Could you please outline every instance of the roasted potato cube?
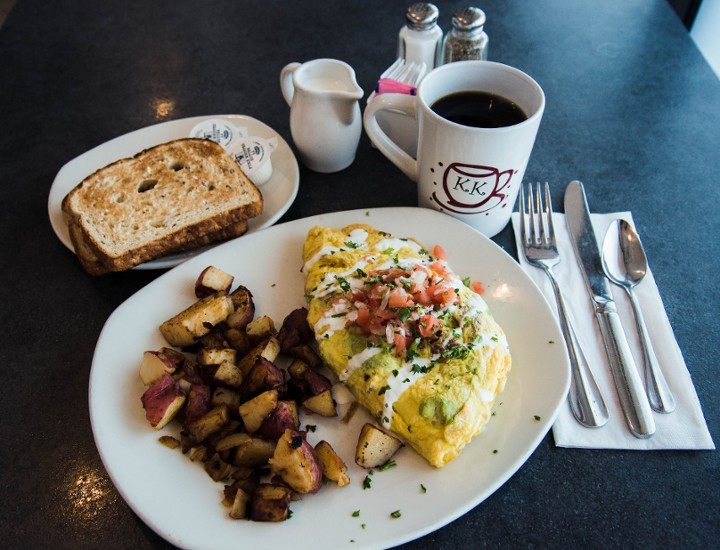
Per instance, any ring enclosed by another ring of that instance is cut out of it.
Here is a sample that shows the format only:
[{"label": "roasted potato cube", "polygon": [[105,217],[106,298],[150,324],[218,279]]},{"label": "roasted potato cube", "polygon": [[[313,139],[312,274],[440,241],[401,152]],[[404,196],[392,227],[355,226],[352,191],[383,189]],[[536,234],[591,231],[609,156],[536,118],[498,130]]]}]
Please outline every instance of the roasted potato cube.
[{"label": "roasted potato cube", "polygon": [[328,479],[335,482],[341,487],[349,484],[350,479],[347,473],[347,467],[345,463],[327,441],[322,440],[315,446],[315,450],[323,475]]},{"label": "roasted potato cube", "polygon": [[170,345],[178,347],[190,346],[198,339],[209,332],[213,326],[225,320],[233,310],[232,300],[226,295],[219,295],[215,294],[199,300],[175,316],[162,323],[159,328],[163,336]]},{"label": "roasted potato cube", "polygon": [[295,430],[299,430],[299,419],[296,402],[292,401],[279,401],[274,409],[264,420],[259,428],[254,432],[259,436],[268,439],[277,439],[284,433],[286,429]]},{"label": "roasted potato cube", "polygon": [[276,522],[283,521],[288,518],[291,499],[292,495],[290,489],[281,485],[263,483],[259,485],[253,496],[251,510],[251,519],[255,521],[261,521]]},{"label": "roasted potato cube", "polygon": [[282,352],[287,354],[292,348],[311,341],[314,335],[312,330],[308,324],[307,319],[308,310],[303,307],[295,310],[286,316],[282,324],[277,336],[280,343]]},{"label": "roasted potato cube", "polygon": [[192,384],[188,392],[188,397],[185,409],[184,425],[188,424],[208,413],[211,407],[210,402],[211,398],[210,387],[204,384]]},{"label": "roasted potato cube", "polygon": [[254,433],[261,426],[263,422],[277,406],[278,400],[278,391],[274,389],[266,391],[247,401],[240,405],[238,409],[246,429],[250,433]]},{"label": "roasted potato cube", "polygon": [[366,423],[362,428],[359,437],[356,449],[355,462],[360,466],[367,469],[379,467],[386,463],[403,445],[399,439],[391,435],[370,423]]},{"label": "roasted potato cube", "polygon": [[236,447],[233,458],[233,465],[240,467],[257,468],[266,466],[269,460],[273,455],[276,446],[276,442],[255,437],[253,437],[248,434],[242,434],[246,436],[245,441]]},{"label": "roasted potato cube", "polygon": [[319,368],[322,364],[322,360],[315,350],[308,344],[301,344],[290,349],[287,353],[290,356],[301,360],[313,368]]},{"label": "roasted potato cube", "polygon": [[195,443],[201,442],[210,435],[221,430],[228,421],[229,417],[229,413],[228,409],[225,405],[221,405],[212,409],[207,413],[201,417],[185,425],[185,431],[190,440]]},{"label": "roasted potato cube", "polygon": [[230,327],[224,330],[223,334],[227,343],[239,353],[244,354],[250,349],[251,345],[249,338],[243,329],[235,328]]},{"label": "roasted potato cube", "polygon": [[233,276],[220,269],[213,266],[207,266],[200,274],[195,284],[195,295],[199,298],[203,298],[218,292],[220,293],[227,294],[231,288],[234,278]]},{"label": "roasted potato cube", "polygon": [[243,376],[241,371],[237,365],[230,361],[223,361],[218,367],[213,376],[215,380],[233,388],[239,388],[242,384],[243,380]]},{"label": "roasted potato cube", "polygon": [[144,351],[139,371],[140,377],[144,385],[149,385],[156,381],[166,373],[171,375],[176,371],[178,367],[177,363],[164,353],[159,351]]},{"label": "roasted potato cube", "polygon": [[260,356],[251,369],[243,385],[242,392],[245,396],[252,396],[267,390],[276,389],[284,384],[284,372],[276,366],[270,361]]},{"label": "roasted potato cube", "polygon": [[230,411],[236,411],[240,405],[241,399],[238,392],[228,388],[222,387],[216,387],[211,397],[210,404],[213,408],[220,405],[226,405]]},{"label": "roasted potato cube", "polygon": [[220,454],[216,453],[205,463],[205,470],[214,481],[220,481],[229,477],[232,471],[232,466],[221,459]]},{"label": "roasted potato cube", "polygon": [[201,365],[219,365],[226,361],[233,363],[235,363],[237,358],[237,350],[233,348],[201,348],[197,354],[197,362]]},{"label": "roasted potato cube", "polygon": [[310,411],[325,417],[333,417],[337,416],[337,412],[336,403],[330,389],[328,389],[318,394],[310,397],[301,402],[303,406]]},{"label": "roasted potato cube", "polygon": [[247,325],[253,320],[255,313],[255,307],[252,295],[248,289],[244,286],[240,286],[229,295],[233,303],[234,309],[233,313],[229,315],[226,321],[229,327],[244,331]]},{"label": "roasted potato cube", "polygon": [[262,342],[255,344],[243,357],[238,360],[238,364],[244,376],[247,376],[259,357],[261,357],[271,362],[275,361],[280,352],[280,348],[279,343],[275,337],[270,337]]},{"label": "roasted potato cube", "polygon": [[246,333],[251,340],[256,342],[264,340],[270,337],[275,337],[276,331],[273,320],[267,316],[260,316],[249,322],[245,328]]},{"label": "roasted potato cube", "polygon": [[252,499],[250,495],[241,488],[237,488],[231,508],[229,512],[229,516],[234,519],[245,519],[249,517],[250,504]]},{"label": "roasted potato cube", "polygon": [[148,387],[141,397],[141,401],[148,421],[155,429],[161,429],[171,420],[176,416],[186,401],[186,395],[178,383],[174,380],[170,374],[165,373]]},{"label": "roasted potato cube", "polygon": [[269,461],[271,471],[280,477],[286,484],[299,493],[316,493],[322,486],[322,472],[313,448],[299,432],[287,429],[280,438],[277,443],[273,456]]}]

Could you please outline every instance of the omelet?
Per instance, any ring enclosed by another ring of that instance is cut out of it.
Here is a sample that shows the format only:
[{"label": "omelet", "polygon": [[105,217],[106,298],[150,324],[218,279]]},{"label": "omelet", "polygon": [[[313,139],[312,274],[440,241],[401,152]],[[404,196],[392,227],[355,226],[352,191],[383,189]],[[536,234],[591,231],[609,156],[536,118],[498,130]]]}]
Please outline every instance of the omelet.
[{"label": "omelet", "polygon": [[397,435],[435,467],[441,467],[456,458],[466,444],[479,433],[490,419],[495,399],[504,388],[511,364],[508,342],[502,329],[493,318],[484,299],[452,271],[439,248],[430,252],[413,239],[396,237],[367,225],[357,224],[338,229],[316,226],[308,232],[303,251],[306,296],[308,303],[308,322],[313,329],[321,357],[361,404],[387,429]]}]

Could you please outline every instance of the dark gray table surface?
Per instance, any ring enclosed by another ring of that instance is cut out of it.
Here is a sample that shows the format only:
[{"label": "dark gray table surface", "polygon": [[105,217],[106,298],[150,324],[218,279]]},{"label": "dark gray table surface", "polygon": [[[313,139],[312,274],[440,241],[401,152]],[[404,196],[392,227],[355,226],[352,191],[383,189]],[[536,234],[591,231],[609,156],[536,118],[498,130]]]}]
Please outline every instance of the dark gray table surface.
[{"label": "dark gray table surface", "polygon": [[[342,58],[355,68],[360,85],[369,92],[378,76],[394,59],[397,37],[407,2],[145,1],[19,0],[0,32],[0,255],[2,262],[0,350],[5,388],[0,399],[0,544],[5,548],[163,548],[168,545],[137,518],[112,486],[94,444],[87,405],[88,379],[94,347],[105,320],[124,300],[158,276],[160,271],[135,271],[96,278],[86,275],[72,254],[56,238],[48,222],[47,197],[55,175],[66,162],[109,139],[164,120],[221,113],[241,113],[263,120],[291,142],[287,107],[279,91],[278,76],[283,64],[320,57]],[[484,1],[491,58],[529,72],[544,88],[548,105],[524,180],[552,182],[555,210],[562,211],[561,194],[570,179],[583,179],[594,211],[632,210],[679,345],[693,379],[714,440],[718,441],[720,408],[718,308],[720,172],[720,83],[664,0],[540,0],[533,2]],[[518,472],[480,505],[441,530],[407,544],[407,548],[494,547],[698,548],[716,546],[720,536],[720,460],[717,452],[569,450],[556,447],[549,433]],[[302,168],[299,196],[282,221],[342,209],[416,204],[415,187],[362,137],[355,163],[340,174],[320,175]],[[439,2],[442,28],[449,29],[451,13],[462,2]],[[510,227],[494,239],[512,255],[517,255]]]}]

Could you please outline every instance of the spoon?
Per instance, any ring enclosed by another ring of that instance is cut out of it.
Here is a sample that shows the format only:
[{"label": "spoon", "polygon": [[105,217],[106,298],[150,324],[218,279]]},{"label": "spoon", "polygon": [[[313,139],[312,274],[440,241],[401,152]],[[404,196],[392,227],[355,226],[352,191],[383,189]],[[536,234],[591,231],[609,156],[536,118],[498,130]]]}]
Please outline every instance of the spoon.
[{"label": "spoon", "polygon": [[653,349],[641,310],[633,289],[645,277],[648,267],[647,259],[639,237],[632,225],[623,219],[618,219],[611,224],[604,238],[602,260],[604,271],[609,279],[626,290],[631,302],[643,353],[645,384],[650,405],[656,412],[669,413],[675,409],[675,401],[663,375]]}]

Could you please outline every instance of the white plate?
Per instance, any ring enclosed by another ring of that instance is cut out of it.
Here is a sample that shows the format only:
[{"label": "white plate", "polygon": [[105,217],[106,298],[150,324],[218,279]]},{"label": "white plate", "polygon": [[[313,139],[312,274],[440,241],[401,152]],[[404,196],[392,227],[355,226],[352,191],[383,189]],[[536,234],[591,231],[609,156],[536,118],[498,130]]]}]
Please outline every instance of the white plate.
[{"label": "white plate", "polygon": [[[200,122],[219,118],[231,121],[235,126],[247,128],[249,135],[277,139],[277,147],[271,156],[273,171],[271,179],[259,188],[264,198],[263,214],[249,221],[248,234],[273,225],[286,212],[295,199],[299,188],[299,170],[297,161],[291,149],[281,136],[271,128],[258,120],[244,115],[215,115],[194,117],[161,123],[126,134],[98,146],[68,162],[58,173],[51,187],[48,203],[48,211],[52,227],[58,237],[67,248],[75,252],[61,210],[61,203],[66,194],[88,175],[108,164],[123,158],[130,157],[147,148],[175,139],[190,137],[191,130]],[[209,245],[200,249],[168,256],[139,265],[134,269],[163,269],[175,266],[213,246]]]},{"label": "white plate", "polygon": [[[168,541],[182,548],[213,549],[247,548],[292,547],[296,549],[378,548],[399,545],[442,527],[486,499],[523,464],[551,427],[569,386],[569,367],[558,327],[551,310],[539,290],[510,256],[488,239],[454,218],[423,208],[384,208],[327,214],[286,223],[220,245],[161,276],[123,303],[109,318],[99,338],[92,365],[89,390],[90,412],[96,444],[110,477],[128,504],[146,524]],[[235,275],[235,283],[247,286],[253,292],[258,315],[268,314],[279,324],[292,309],[305,305],[301,253],[307,230],[317,224],[338,227],[361,221],[400,236],[414,236],[427,247],[442,244],[456,273],[485,283],[485,299],[507,335],[513,359],[509,379],[486,429],[466,447],[458,458],[442,469],[434,469],[407,447],[397,453],[397,467],[373,474],[371,489],[362,489],[367,472],[354,464],[354,446],[366,413],[356,414],[348,426],[337,420],[304,415],[302,425],[317,424],[317,431],[307,434],[311,444],[327,438],[348,464],[351,483],[342,489],[328,484],[317,493],[292,504],[293,515],[286,523],[270,524],[228,519],[228,510],[221,505],[222,484],[213,482],[201,467],[176,450],[170,450],[157,442],[159,434],[147,424],[139,399],[144,389],[137,373],[143,351],[164,346],[157,325],[194,302],[193,284],[201,269],[211,264]],[[390,517],[398,509],[402,517]]]}]

